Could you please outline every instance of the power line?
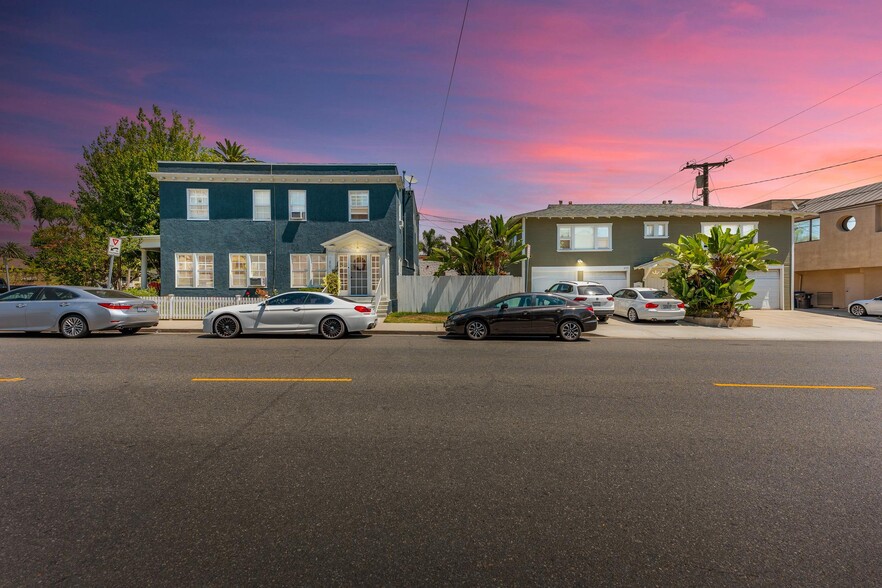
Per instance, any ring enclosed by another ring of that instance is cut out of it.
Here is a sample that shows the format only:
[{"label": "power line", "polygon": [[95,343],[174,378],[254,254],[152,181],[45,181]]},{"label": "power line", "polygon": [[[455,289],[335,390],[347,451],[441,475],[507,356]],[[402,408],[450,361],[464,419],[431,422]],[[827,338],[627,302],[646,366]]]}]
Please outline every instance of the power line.
[{"label": "power line", "polygon": [[829,124],[823,126],[793,138],[768,147],[763,148],[738,158],[738,162],[752,156],[775,148],[802,138],[853,118],[880,107],[882,102],[871,107],[859,112]]},{"label": "power line", "polygon": [[851,86],[794,114],[746,138],[701,159],[705,160],[727,151],[752,139],[795,118],[865,83],[881,75],[882,71],[880,71]]},{"label": "power line", "polygon": [[433,151],[433,153],[422,199],[419,205],[421,209],[426,197],[439,144],[453,81],[465,25],[470,0],[466,0],[465,8],[452,68],[450,76],[446,95],[442,111],[442,115]]},{"label": "power line", "polygon": [[774,181],[787,178],[803,175],[856,163],[865,161],[876,158],[882,157],[882,154],[878,154],[872,156],[850,161],[815,169],[762,180],[718,188],[715,190],[717,191],[741,187]]}]

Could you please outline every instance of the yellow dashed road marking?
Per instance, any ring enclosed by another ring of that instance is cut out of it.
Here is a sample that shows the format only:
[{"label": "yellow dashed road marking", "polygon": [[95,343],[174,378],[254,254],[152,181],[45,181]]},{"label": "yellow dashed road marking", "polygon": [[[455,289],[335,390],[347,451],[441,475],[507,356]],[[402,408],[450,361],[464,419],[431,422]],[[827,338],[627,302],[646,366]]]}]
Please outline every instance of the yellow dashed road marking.
[{"label": "yellow dashed road marking", "polygon": [[847,386],[825,385],[789,385],[767,384],[752,384],[730,383],[714,383],[714,386],[721,387],[736,387],[759,388],[817,389],[842,389],[865,390],[874,390],[877,388],[870,386]]},{"label": "yellow dashed road marking", "polygon": [[352,378],[192,378],[192,382],[351,382]]},{"label": "yellow dashed road marking", "polygon": [[19,377],[17,378],[0,378],[0,382],[18,382],[23,381],[26,379],[24,378]]}]

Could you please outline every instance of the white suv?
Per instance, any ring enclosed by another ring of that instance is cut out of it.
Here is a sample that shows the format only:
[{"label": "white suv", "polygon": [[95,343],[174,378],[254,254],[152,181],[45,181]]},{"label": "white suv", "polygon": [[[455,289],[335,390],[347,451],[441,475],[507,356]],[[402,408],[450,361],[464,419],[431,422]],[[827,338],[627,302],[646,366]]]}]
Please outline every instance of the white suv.
[{"label": "white suv", "polygon": [[586,281],[558,281],[545,291],[592,307],[599,322],[605,323],[613,313],[615,308],[614,298],[602,283]]}]

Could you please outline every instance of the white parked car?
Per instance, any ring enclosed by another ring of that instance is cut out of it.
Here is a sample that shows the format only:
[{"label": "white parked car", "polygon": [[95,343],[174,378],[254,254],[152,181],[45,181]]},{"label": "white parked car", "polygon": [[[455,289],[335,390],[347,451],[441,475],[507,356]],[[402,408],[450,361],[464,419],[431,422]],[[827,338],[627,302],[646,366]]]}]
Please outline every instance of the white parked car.
[{"label": "white parked car", "polygon": [[324,293],[295,291],[278,295],[261,302],[223,307],[210,312],[203,318],[203,332],[225,338],[231,338],[241,334],[318,334],[328,339],[335,339],[349,333],[373,329],[378,321],[376,310],[369,305],[355,303]]},{"label": "white parked car", "polygon": [[597,282],[583,281],[558,281],[545,291],[586,305],[592,308],[599,322],[606,322],[613,313],[614,309],[614,298],[603,284]]},{"label": "white parked car", "polygon": [[675,298],[665,291],[651,288],[636,287],[622,289],[613,294],[615,307],[614,314],[627,317],[630,322],[636,322],[640,320],[665,321],[675,321],[685,318],[685,305],[682,301]]},{"label": "white parked car", "polygon": [[855,316],[876,315],[882,316],[882,295],[872,299],[852,301],[848,306],[849,313]]}]

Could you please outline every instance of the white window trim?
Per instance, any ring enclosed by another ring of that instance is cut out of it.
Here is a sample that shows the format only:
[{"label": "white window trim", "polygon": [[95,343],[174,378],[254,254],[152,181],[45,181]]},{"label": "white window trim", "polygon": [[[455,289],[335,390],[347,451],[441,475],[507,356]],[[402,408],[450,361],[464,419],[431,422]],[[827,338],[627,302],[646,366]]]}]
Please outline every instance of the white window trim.
[{"label": "white window trim", "polygon": [[[202,188],[187,188],[186,192],[187,194],[187,220],[204,221],[210,220],[210,198],[208,189]],[[205,192],[206,200],[206,212],[205,217],[196,217],[191,214],[191,192],[198,191]]]},{"label": "white window trim", "polygon": [[743,229],[743,225],[752,225],[757,232],[754,236],[753,243],[758,242],[760,225],[759,221],[718,221],[714,222],[701,222],[701,232],[707,235],[710,228],[716,226],[721,226],[726,224],[739,226],[739,232]]},{"label": "white window trim", "polygon": [[[288,222],[303,222],[307,220],[307,194],[306,190],[288,190]],[[302,218],[296,219],[292,218],[292,213],[294,210],[292,204],[292,194],[303,194],[303,206],[302,211],[298,210],[298,211],[302,212]]]},{"label": "white window trim", "polygon": [[[644,239],[665,239],[669,238],[669,221],[644,221]],[[665,235],[646,235],[646,226],[652,226],[653,228],[658,225],[664,225],[665,229]]]},{"label": "white window trim", "polygon": [[[370,222],[370,192],[366,190],[350,190],[348,194],[349,222]],[[367,196],[367,201],[366,205],[367,213],[367,218],[361,219],[352,219],[352,197],[355,195],[359,195],[363,194]]]},{"label": "white window trim", "polygon": [[[272,194],[271,190],[261,189],[256,189],[252,191],[252,220],[256,222],[270,222],[272,219]],[[256,198],[258,193],[266,194],[269,198],[268,207],[269,213],[268,218],[256,218],[257,205]]]},{"label": "white window trim", "polygon": [[[175,252],[175,288],[184,289],[211,289],[215,288],[214,271],[215,266],[214,261],[214,254],[205,252],[199,253],[195,253],[185,252],[181,253]],[[179,284],[178,263],[178,255],[191,255],[193,258],[193,279],[194,285],[190,286],[183,286]],[[212,286],[206,286],[200,285],[199,274],[199,256],[210,256],[212,261]]]},{"label": "white window trim", "polygon": [[[291,253],[289,256],[289,272],[290,276],[289,281],[291,288],[298,288],[309,287],[308,284],[317,282],[315,281],[313,271],[313,257],[323,257],[325,260],[325,275],[331,272],[330,263],[326,254],[318,253]],[[293,258],[294,255],[306,256],[307,260],[307,286],[295,285],[294,281]]]},{"label": "white window trim", "polygon": [[[252,256],[256,256],[260,255],[264,257],[264,264],[268,272],[268,258],[267,254],[250,253],[230,253],[228,257],[228,272],[229,274],[228,285],[230,289],[237,289],[255,287],[266,287],[268,276],[254,276],[252,268]],[[233,286],[233,267],[232,256],[244,256],[246,259],[246,274],[245,278],[246,284],[243,286]],[[259,286],[253,286],[249,283],[253,277],[259,277],[263,279],[263,283]]]},{"label": "white window trim", "polygon": [[[612,223],[575,223],[571,224],[561,224],[557,225],[556,234],[556,248],[557,252],[602,252],[613,251],[613,246]],[[607,227],[609,231],[609,248],[604,248],[577,249],[572,246],[575,240],[575,228],[584,226],[599,227]],[[560,249],[560,230],[563,226],[571,229],[570,237],[571,243],[571,249]]]}]

